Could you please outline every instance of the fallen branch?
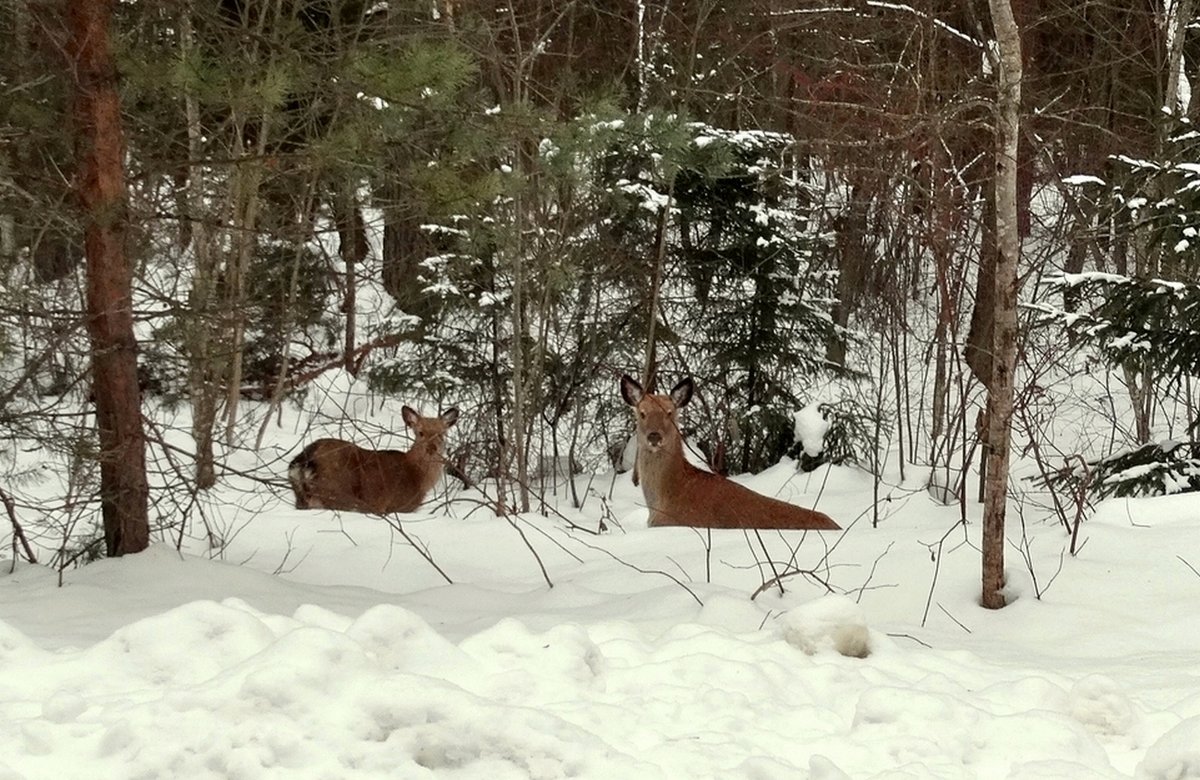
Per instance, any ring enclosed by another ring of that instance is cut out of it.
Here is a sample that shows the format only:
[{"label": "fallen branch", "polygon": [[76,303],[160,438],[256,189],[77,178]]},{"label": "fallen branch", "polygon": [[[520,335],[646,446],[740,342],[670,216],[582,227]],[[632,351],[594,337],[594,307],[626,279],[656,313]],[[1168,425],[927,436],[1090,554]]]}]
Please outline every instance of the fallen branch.
[{"label": "fallen branch", "polygon": [[[351,359],[356,373],[360,370],[368,355],[375,349],[397,346],[407,338],[404,334],[393,333],[382,336],[360,345],[351,352]],[[326,362],[318,366],[286,379],[287,389],[294,389],[315,379],[327,371],[336,368],[340,368],[346,366],[346,358],[343,354],[329,357]]]}]

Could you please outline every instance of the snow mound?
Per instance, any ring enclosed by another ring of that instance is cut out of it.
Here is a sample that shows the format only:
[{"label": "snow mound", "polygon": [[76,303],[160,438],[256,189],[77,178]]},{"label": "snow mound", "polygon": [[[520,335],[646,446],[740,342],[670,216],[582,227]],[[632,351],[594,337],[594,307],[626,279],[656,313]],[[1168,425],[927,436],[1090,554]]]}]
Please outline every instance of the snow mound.
[{"label": "snow mound", "polygon": [[1137,780],[1200,780],[1200,717],[1193,717],[1183,721],[1160,737],[1147,751],[1144,758],[1137,768],[1136,776]]},{"label": "snow mound", "polygon": [[[656,777],[654,769],[608,745],[604,740],[537,706],[513,705],[497,694],[495,658],[485,666],[440,637],[419,618],[396,606],[377,606],[353,621],[333,621],[323,609],[303,608],[292,617],[260,615],[234,599],[226,603],[196,602],[129,625],[88,649],[50,653],[10,640],[6,667],[9,683],[0,685],[8,727],[0,738],[0,752],[24,778],[261,776],[280,772],[290,777],[427,777],[552,778],[580,776]],[[538,642],[514,626],[492,629],[492,647],[507,635],[523,657],[536,652]],[[587,647],[551,653],[560,668]],[[532,678],[532,657],[520,664]],[[564,636],[580,645],[579,630]],[[490,690],[485,697],[470,691],[471,687]]]},{"label": "snow mound", "polygon": [[781,619],[781,633],[784,640],[809,655],[830,649],[847,657],[866,658],[870,653],[870,638],[864,614],[859,605],[848,597],[837,595],[828,595],[805,604],[791,609]]},{"label": "snow mound", "polygon": [[802,445],[805,453],[812,457],[819,455],[824,448],[824,439],[830,426],[829,421],[821,411],[819,402],[812,402],[793,414],[793,430],[794,440]]},{"label": "snow mound", "polygon": [[1133,702],[1110,678],[1100,675],[1090,675],[1074,683],[1069,694],[1068,714],[1095,734],[1106,736],[1131,736],[1140,723],[1140,716]]}]

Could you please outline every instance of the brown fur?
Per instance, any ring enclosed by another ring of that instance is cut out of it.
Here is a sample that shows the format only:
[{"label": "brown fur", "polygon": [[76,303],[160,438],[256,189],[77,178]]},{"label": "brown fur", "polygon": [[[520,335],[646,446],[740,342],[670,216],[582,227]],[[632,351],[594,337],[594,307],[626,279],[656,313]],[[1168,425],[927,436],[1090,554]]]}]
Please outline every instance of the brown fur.
[{"label": "brown fur", "polygon": [[450,409],[438,417],[422,417],[406,405],[402,410],[402,418],[415,434],[414,443],[407,452],[392,450],[368,450],[338,439],[320,439],[309,444],[290,464],[288,474],[298,509],[332,509],[379,514],[415,511],[443,472],[445,435],[458,417],[458,409]]},{"label": "brown fur", "polygon": [[625,375],[621,381],[621,393],[626,402],[634,408],[637,426],[637,469],[650,515],[649,526],[679,526],[724,528],[841,530],[839,526],[825,514],[764,496],[721,476],[700,470],[686,461],[677,421],[677,409],[690,401],[694,387],[691,378],[684,379],[667,395],[646,394],[638,383]]}]

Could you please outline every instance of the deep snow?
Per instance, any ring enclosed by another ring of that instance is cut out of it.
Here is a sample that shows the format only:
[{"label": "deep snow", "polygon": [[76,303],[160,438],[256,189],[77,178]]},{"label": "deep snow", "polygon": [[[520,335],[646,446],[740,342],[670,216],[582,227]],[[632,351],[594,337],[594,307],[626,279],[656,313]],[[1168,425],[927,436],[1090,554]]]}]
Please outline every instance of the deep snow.
[{"label": "deep snow", "polygon": [[[978,523],[956,528],[959,510],[932,502],[916,473],[889,489],[880,526],[870,528],[871,478],[843,466],[799,475],[787,461],[744,482],[757,490],[821,509],[850,528],[843,534],[711,533],[680,529],[646,529],[646,512],[628,475],[597,475],[582,511],[571,510],[561,488],[551,517],[530,513],[517,521],[555,585],[547,588],[537,562],[513,526],[483,508],[478,495],[449,486],[403,524],[454,581],[451,585],[378,517],[294,510],[285,488],[229,482],[207,507],[228,543],[216,551],[192,534],[181,553],[165,542],[140,555],[69,570],[60,588],[56,572],[29,565],[0,564],[0,778],[151,777],[766,778],[1200,778],[1200,497],[1108,501],[1084,524],[1084,549],[1072,559],[1062,526],[1026,511],[1032,575],[1015,546],[1007,551],[1011,606],[994,613],[978,608]],[[278,475],[300,441],[331,429],[304,423],[272,430],[272,443],[242,468]],[[763,546],[777,569],[812,569],[751,597],[772,574]],[[595,528],[603,514],[610,530],[598,535],[567,527]],[[1020,542],[1021,520],[1011,513],[1010,536]]]}]

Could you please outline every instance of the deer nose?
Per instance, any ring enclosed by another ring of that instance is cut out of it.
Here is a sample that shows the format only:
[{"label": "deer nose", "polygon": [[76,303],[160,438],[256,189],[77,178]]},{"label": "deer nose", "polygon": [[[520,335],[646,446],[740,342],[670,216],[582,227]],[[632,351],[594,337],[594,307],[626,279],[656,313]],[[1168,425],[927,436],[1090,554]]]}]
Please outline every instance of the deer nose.
[{"label": "deer nose", "polygon": [[660,446],[662,439],[662,434],[657,431],[652,431],[647,434],[647,440],[650,445],[655,446]]}]

